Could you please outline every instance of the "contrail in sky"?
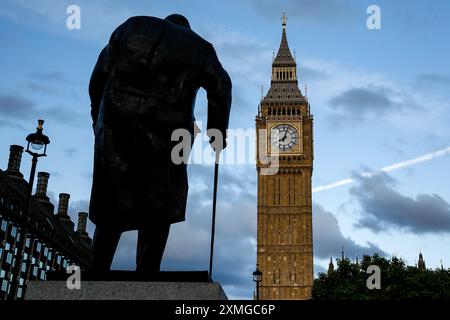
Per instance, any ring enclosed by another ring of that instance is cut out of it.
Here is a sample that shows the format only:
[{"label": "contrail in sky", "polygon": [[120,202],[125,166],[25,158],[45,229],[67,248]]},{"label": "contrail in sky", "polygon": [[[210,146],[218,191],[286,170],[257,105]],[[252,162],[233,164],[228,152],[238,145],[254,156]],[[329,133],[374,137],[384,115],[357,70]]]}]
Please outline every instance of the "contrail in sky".
[{"label": "contrail in sky", "polygon": [[[394,171],[428,161],[450,154],[450,147],[423,155],[419,157],[409,160],[390,165],[382,168],[378,171],[386,172],[385,173]],[[347,178],[349,179],[345,179],[332,183],[323,185],[313,188],[312,192],[314,193],[332,189],[345,185],[351,184],[355,180],[351,178]],[[361,173],[362,176],[369,177],[377,173],[377,171],[372,172],[365,172]]]}]

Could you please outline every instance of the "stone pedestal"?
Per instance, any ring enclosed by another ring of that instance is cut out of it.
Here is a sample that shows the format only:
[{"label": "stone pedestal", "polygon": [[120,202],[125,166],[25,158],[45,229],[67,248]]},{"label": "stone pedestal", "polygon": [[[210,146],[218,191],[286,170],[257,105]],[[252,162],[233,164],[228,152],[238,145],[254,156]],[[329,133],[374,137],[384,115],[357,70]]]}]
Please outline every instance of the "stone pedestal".
[{"label": "stone pedestal", "polygon": [[81,281],[81,289],[68,289],[66,281],[29,281],[25,296],[25,300],[227,300],[227,296],[219,283],[207,282],[150,282],[128,281]]}]

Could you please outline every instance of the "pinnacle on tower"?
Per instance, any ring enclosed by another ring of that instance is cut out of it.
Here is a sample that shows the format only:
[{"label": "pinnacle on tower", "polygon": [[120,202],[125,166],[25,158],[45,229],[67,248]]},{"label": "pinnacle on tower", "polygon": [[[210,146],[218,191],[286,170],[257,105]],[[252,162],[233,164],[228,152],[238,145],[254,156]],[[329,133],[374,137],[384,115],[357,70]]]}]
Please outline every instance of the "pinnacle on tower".
[{"label": "pinnacle on tower", "polygon": [[331,275],[334,271],[334,266],[333,261],[331,256],[330,258],[330,262],[328,268],[328,275]]},{"label": "pinnacle on tower", "polygon": [[422,271],[424,271],[426,268],[425,261],[424,261],[422,253],[420,251],[419,255],[419,259],[417,265],[418,269]]}]

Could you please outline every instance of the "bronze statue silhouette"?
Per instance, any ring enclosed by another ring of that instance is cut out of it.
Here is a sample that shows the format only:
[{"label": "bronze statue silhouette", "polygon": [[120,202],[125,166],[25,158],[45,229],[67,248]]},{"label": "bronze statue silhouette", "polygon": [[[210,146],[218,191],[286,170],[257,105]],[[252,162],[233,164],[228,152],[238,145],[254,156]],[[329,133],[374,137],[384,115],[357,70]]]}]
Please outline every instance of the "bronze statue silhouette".
[{"label": "bronze statue silhouette", "polygon": [[184,128],[194,137],[194,107],[197,90],[202,87],[206,90],[208,101],[208,129],[217,128],[226,138],[231,102],[231,80],[219,61],[212,45],[191,30],[188,20],[183,16],[174,14],[164,19],[142,16],[130,18],[114,31],[107,46],[101,52],[91,77],[89,87],[95,142],[93,180],[89,212],[90,219],[96,226],[93,242],[93,253],[92,270],[98,272],[109,271],[122,231],[138,230],[137,259],[137,271],[159,271],[171,224],[184,221],[188,188],[186,163],[174,164],[171,160],[171,150],[176,142],[171,141],[171,134],[175,129]]}]

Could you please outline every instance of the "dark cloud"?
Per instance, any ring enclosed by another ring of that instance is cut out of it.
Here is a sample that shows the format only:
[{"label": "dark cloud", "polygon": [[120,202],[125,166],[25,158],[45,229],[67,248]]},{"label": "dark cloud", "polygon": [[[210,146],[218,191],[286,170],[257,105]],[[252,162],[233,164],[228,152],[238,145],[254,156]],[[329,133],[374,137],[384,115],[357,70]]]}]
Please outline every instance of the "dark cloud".
[{"label": "dark cloud", "polygon": [[53,179],[58,178],[56,179],[63,178],[63,176],[60,172],[54,171],[50,171],[49,174],[50,174],[50,178]]},{"label": "dark cloud", "polygon": [[405,91],[394,90],[390,88],[374,85],[370,85],[365,87],[355,87],[344,91],[336,95],[329,100],[330,113],[326,116],[326,120],[329,126],[335,130],[348,127],[348,123],[361,124],[374,119],[383,120],[388,115],[397,115],[405,111],[424,111],[423,107],[417,103],[415,99]]},{"label": "dark cloud", "polygon": [[78,153],[78,150],[74,148],[67,148],[63,150],[65,156],[69,158],[73,157],[74,156]]},{"label": "dark cloud", "polygon": [[44,81],[46,82],[51,81],[51,82],[55,81],[59,82],[61,81],[65,81],[66,79],[63,73],[58,71],[46,71],[36,70],[38,71],[31,72],[29,75],[31,78],[40,81]]},{"label": "dark cloud", "polygon": [[390,110],[397,105],[390,99],[391,90],[381,87],[368,87],[366,88],[353,88],[343,92],[331,99],[330,102],[331,107],[343,113],[360,117],[372,114],[380,115]]},{"label": "dark cloud", "polygon": [[361,256],[367,254],[371,255],[375,253],[385,254],[383,250],[376,245],[370,242],[367,243],[367,246],[361,246],[354,242],[351,238],[343,236],[336,218],[331,212],[327,211],[320,205],[314,204],[313,207],[313,225],[314,247],[314,253],[317,258],[324,259],[331,257],[336,257],[341,255],[342,247],[348,257]]},{"label": "dark cloud", "polygon": [[358,184],[351,188],[350,192],[358,201],[362,209],[363,216],[358,222],[356,226],[370,229],[376,232],[392,229],[398,229],[418,234],[429,233],[446,233],[450,232],[450,204],[437,194],[419,194],[415,198],[403,195],[395,190],[396,181],[383,172],[369,177],[354,176]]},{"label": "dark cloud", "polygon": [[32,101],[17,95],[0,94],[0,113],[2,117],[13,118],[27,118],[31,113],[35,112],[35,103]]},{"label": "dark cloud", "polygon": [[442,74],[419,74],[417,77],[417,81],[419,86],[421,85],[432,86],[430,85],[450,86],[450,75]]},{"label": "dark cloud", "polygon": [[51,94],[53,96],[68,96],[70,95],[73,96],[77,94],[74,92],[68,92],[68,89],[72,88],[75,82],[68,78],[66,76],[63,72],[57,71],[44,71],[38,70],[32,72],[28,74],[28,82],[24,86],[25,89],[28,89],[33,91],[47,94]]},{"label": "dark cloud", "polygon": [[17,130],[25,131],[30,128],[27,128],[23,125],[22,125],[18,119],[14,120],[5,120],[1,119],[0,122],[0,127],[8,127]]},{"label": "dark cloud", "polygon": [[20,126],[15,121],[20,120],[22,121],[31,119],[42,118],[48,120],[53,120],[69,124],[78,124],[85,123],[89,116],[87,112],[83,115],[75,112],[69,107],[60,105],[46,108],[36,108],[36,102],[23,97],[19,95],[5,94],[0,94],[0,115],[3,119],[2,122],[9,126],[16,127]]},{"label": "dark cloud", "polygon": [[49,94],[50,93],[55,94],[55,88],[47,84],[43,84],[42,82],[33,81],[29,81],[25,86],[26,89],[29,89],[33,91],[45,93]]},{"label": "dark cloud", "polygon": [[57,105],[59,106],[50,107],[39,112],[45,119],[52,119],[56,121],[68,124],[80,124],[85,123],[89,123],[88,118],[88,114],[82,115],[73,111],[69,107],[61,105]]}]

